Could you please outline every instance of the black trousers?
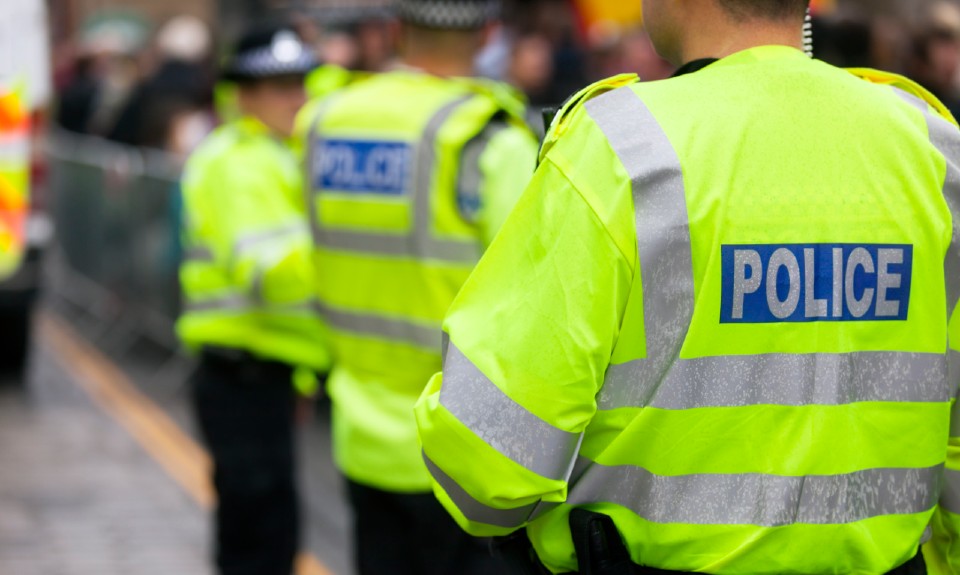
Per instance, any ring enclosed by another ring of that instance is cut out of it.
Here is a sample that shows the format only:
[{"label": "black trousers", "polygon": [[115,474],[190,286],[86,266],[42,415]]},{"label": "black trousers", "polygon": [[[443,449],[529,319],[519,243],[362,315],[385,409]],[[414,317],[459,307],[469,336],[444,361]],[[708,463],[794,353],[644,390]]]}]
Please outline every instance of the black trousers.
[{"label": "black trousers", "polygon": [[458,526],[432,494],[402,494],[383,491],[347,480],[350,500],[354,514],[355,560],[359,575],[500,575],[507,572],[507,566],[500,557],[493,557],[488,540],[471,537]]},{"label": "black trousers", "polygon": [[291,382],[291,369],[282,364],[246,359],[226,359],[205,353],[191,381],[196,413],[202,434],[214,460],[213,481],[219,499],[215,513],[216,563],[221,575],[291,575],[299,542],[299,509],[294,466],[294,419],[295,397]]}]

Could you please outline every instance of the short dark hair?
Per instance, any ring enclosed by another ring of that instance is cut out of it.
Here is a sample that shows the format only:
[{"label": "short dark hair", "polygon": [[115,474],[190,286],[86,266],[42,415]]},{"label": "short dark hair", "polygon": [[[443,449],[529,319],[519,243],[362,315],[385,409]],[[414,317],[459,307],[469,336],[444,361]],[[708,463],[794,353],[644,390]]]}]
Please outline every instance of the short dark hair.
[{"label": "short dark hair", "polygon": [[783,20],[803,17],[809,5],[809,0],[719,0],[720,5],[737,20],[745,20],[757,18],[772,20]]}]

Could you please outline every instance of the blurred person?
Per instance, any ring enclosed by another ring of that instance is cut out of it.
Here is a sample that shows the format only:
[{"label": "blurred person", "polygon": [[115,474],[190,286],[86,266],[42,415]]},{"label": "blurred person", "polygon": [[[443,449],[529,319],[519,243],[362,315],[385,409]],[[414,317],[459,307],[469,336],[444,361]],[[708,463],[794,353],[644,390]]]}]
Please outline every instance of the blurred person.
[{"label": "blurred person", "polygon": [[520,36],[512,45],[506,80],[512,85],[524,92],[532,104],[544,103],[543,96],[549,87],[549,83],[554,74],[552,48],[549,41],[541,35],[535,34]]},{"label": "blurred person", "polygon": [[132,145],[152,147],[187,154],[212,127],[213,75],[210,67],[212,39],[209,29],[201,20],[191,16],[177,16],[162,26],[155,39],[156,52],[159,59],[156,69],[137,88],[108,136],[113,140]]},{"label": "blurred person", "polygon": [[625,32],[620,47],[620,64],[618,72],[636,72],[642,81],[656,81],[668,78],[675,72],[675,67],[657,53],[646,31],[642,28],[636,28]]},{"label": "blurred person", "polygon": [[112,27],[104,26],[95,30],[81,40],[76,50],[73,73],[68,83],[59,94],[56,115],[56,123],[67,130],[78,133],[104,136],[111,130],[140,79],[140,73],[137,61],[140,46]]},{"label": "blurred person", "polygon": [[931,5],[927,12],[925,20],[914,40],[912,64],[909,74],[942,100],[955,115],[960,114],[960,90],[956,84],[960,75],[960,7],[951,2],[941,1]]},{"label": "blurred person", "polygon": [[955,401],[960,381],[960,131],[948,110],[922,87],[897,75],[869,70],[848,72],[805,56],[802,31],[807,0],[643,0],[645,24],[658,52],[679,69],[673,78],[653,83],[621,75],[587,87],[563,109],[548,133],[533,181],[451,306],[444,321],[445,361],[416,406],[421,442],[436,494],[461,526],[477,536],[511,535],[527,572],[608,575],[695,573],[721,575],[926,574],[960,574],[960,410]]},{"label": "blurred person", "polygon": [[299,540],[300,518],[294,463],[294,432],[297,395],[309,395],[310,372],[324,373],[331,365],[322,323],[312,304],[313,280],[309,229],[304,212],[301,172],[289,142],[296,114],[305,101],[304,76],[316,66],[316,59],[290,28],[271,26],[245,32],[223,74],[238,86],[240,117],[215,130],[187,161],[183,181],[185,259],[180,274],[185,304],[176,328],[185,347],[199,354],[200,363],[190,382],[200,428],[214,460],[213,481],[219,498],[216,513],[216,564],[222,575],[290,575]]},{"label": "blurred person", "polygon": [[402,0],[397,4],[401,22],[401,63],[394,69],[348,87],[307,110],[297,121],[306,146],[310,216],[314,233],[319,305],[330,329],[337,362],[329,377],[328,392],[331,399],[334,460],[347,482],[354,519],[355,560],[360,575],[460,575],[502,573],[502,566],[490,553],[486,543],[463,534],[430,492],[429,478],[417,441],[412,407],[430,375],[441,367],[440,318],[512,207],[535,167],[537,141],[524,123],[524,105],[509,88],[486,80],[467,78],[496,18],[497,2],[490,0]]}]

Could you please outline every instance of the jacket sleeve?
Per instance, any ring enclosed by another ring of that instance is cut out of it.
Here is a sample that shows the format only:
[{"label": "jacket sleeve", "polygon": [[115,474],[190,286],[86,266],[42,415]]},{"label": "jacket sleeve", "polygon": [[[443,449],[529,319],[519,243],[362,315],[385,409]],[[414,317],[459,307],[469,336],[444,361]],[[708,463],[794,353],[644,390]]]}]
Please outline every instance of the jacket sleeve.
[{"label": "jacket sleeve", "polygon": [[[211,256],[227,273],[232,285],[241,289],[254,301],[264,305],[288,306],[306,303],[313,293],[313,272],[310,256],[311,242],[308,224],[300,206],[295,199],[300,197],[301,183],[295,160],[278,154],[273,158],[263,156],[263,149],[241,147],[192,173],[188,172],[184,187],[189,217],[188,224],[201,232],[193,235],[204,239]],[[289,165],[284,165],[282,160],[289,160]]]},{"label": "jacket sleeve", "polygon": [[[523,526],[539,512],[566,499],[568,482],[584,430],[596,411],[595,398],[614,347],[635,264],[611,236],[606,224],[558,165],[548,160],[541,165],[526,192],[453,304],[444,322],[445,352],[443,372],[430,381],[415,409],[425,460],[433,478],[435,494],[464,529],[477,536],[503,535]],[[632,227],[632,213],[624,220]]]},{"label": "jacket sleeve", "polygon": [[[948,323],[948,373],[954,388],[960,398],[960,134],[955,125],[947,122],[953,117],[943,119],[928,112],[927,120],[931,139],[943,155],[945,167],[944,184],[944,195],[952,220],[952,232],[951,241],[945,259],[945,270]],[[933,536],[923,549],[930,573],[936,575],[960,573],[960,401],[954,399],[951,415],[951,422],[941,497],[931,524]]]},{"label": "jacket sleeve", "polygon": [[489,246],[519,199],[532,177],[536,168],[538,149],[538,142],[530,130],[513,125],[509,125],[491,134],[488,144],[479,159],[479,168],[481,179],[479,192],[482,199],[478,221],[482,240],[485,246]]}]

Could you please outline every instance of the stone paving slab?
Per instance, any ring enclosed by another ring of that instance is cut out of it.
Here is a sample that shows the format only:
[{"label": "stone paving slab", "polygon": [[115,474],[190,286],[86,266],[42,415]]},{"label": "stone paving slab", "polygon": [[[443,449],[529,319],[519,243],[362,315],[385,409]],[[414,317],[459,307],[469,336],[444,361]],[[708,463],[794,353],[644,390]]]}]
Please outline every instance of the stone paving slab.
[{"label": "stone paving slab", "polygon": [[121,427],[98,410],[71,382],[69,375],[47,347],[39,345],[34,353],[25,386],[8,377],[0,377],[0,575],[147,575],[156,574],[211,575],[207,557],[208,518]]}]

